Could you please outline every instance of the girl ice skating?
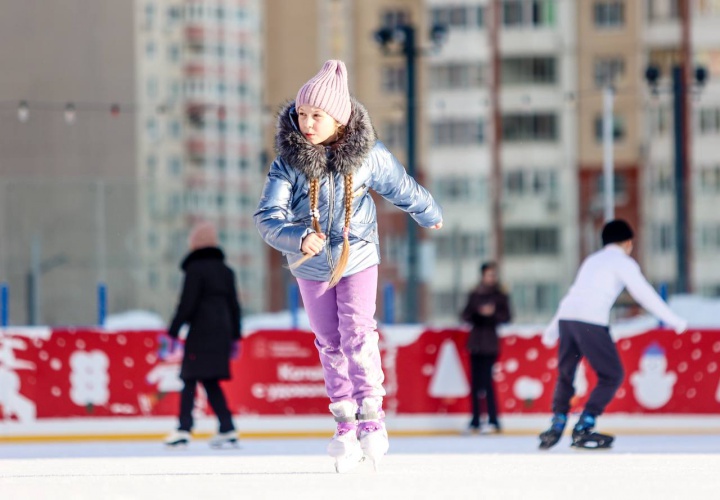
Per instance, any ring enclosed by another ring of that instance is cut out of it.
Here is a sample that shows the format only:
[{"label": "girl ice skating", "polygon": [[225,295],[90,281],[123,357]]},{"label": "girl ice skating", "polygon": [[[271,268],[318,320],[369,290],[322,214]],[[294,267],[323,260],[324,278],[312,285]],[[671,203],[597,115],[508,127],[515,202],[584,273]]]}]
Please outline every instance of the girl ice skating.
[{"label": "girl ice skating", "polygon": [[366,109],[349,95],[346,69],[343,61],[331,60],[299,90],[294,102],[289,103],[279,112],[276,137],[277,157],[270,168],[255,217],[256,224],[264,240],[287,256],[293,275],[297,278],[323,368],[326,389],[331,402],[329,408],[337,423],[337,428],[327,452],[334,457],[338,473],[351,468],[366,456],[376,466],[389,448],[381,401],[385,395],[375,319],[377,277],[380,254],[375,205],[369,191],[373,190],[409,214],[423,227],[440,229],[442,222],[441,210],[427,191],[407,175],[403,167],[377,138]]}]

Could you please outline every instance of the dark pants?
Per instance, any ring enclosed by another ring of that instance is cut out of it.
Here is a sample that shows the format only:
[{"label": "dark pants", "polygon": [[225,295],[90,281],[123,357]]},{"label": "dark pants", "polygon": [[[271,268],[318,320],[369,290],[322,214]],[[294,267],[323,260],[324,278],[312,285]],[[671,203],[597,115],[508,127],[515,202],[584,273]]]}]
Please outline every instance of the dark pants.
[{"label": "dark pants", "polygon": [[553,400],[552,412],[566,414],[570,409],[570,401],[575,393],[573,383],[577,367],[583,356],[587,359],[591,367],[597,373],[598,381],[590,396],[585,408],[585,412],[594,416],[600,415],[612,399],[623,380],[624,372],[617,349],[610,335],[608,327],[576,321],[560,320],[559,325],[559,331],[560,335],[558,357],[558,364],[559,374]]},{"label": "dark pants", "polygon": [[489,424],[498,425],[498,419],[496,402],[495,398],[494,383],[492,377],[493,366],[497,359],[497,355],[474,354],[470,354],[471,382],[471,393],[472,419],[470,425],[473,427],[479,427],[480,421],[480,399],[484,397],[486,404]]},{"label": "dark pants", "polygon": [[217,379],[208,379],[204,380],[190,379],[184,379],[184,387],[181,394],[179,422],[180,420],[180,425],[179,430],[190,432],[193,426],[192,410],[193,410],[197,383],[201,382],[204,386],[209,404],[218,418],[220,424],[219,433],[228,432],[234,430],[231,413],[228,408],[224,394]]}]

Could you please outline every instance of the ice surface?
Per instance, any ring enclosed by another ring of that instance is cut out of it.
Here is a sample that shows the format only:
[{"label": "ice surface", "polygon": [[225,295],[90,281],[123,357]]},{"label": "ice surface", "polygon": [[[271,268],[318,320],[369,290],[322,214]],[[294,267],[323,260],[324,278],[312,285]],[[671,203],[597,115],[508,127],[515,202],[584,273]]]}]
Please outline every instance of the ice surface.
[{"label": "ice surface", "polygon": [[558,446],[548,452],[538,452],[536,438],[529,436],[500,436],[391,438],[391,451],[376,474],[367,463],[350,473],[339,475],[334,472],[332,459],[325,455],[326,439],[268,440],[244,440],[240,450],[211,450],[206,441],[194,441],[186,451],[164,450],[160,443],[142,442],[0,444],[0,490],[2,498],[70,498],[74,499],[123,498],[169,498],[326,499],[475,499],[679,499],[716,499],[720,488],[720,435],[619,435],[612,451],[574,451],[569,448],[569,438],[565,436]]}]

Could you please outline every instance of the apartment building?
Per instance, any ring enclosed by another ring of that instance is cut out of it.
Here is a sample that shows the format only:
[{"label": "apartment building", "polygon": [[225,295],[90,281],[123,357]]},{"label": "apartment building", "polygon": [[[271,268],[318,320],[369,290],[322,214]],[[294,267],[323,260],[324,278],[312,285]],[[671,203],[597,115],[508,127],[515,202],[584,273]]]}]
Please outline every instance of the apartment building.
[{"label": "apartment building", "polygon": [[172,312],[181,284],[180,261],[186,253],[188,229],[197,221],[208,220],[217,224],[221,244],[229,264],[236,272],[241,299],[246,313],[264,310],[265,298],[257,284],[265,281],[264,255],[252,221],[261,174],[262,132],[262,1],[137,0],[138,29],[136,57],[138,64],[137,95],[140,102],[137,127],[139,132],[138,176],[142,181],[140,239],[142,304],[168,317]]},{"label": "apartment building", "polygon": [[[546,318],[556,306],[560,296],[572,278],[577,264],[577,188],[578,140],[577,113],[576,2],[548,0],[501,1],[500,58],[502,137],[500,155],[501,169],[503,249],[501,275],[510,292],[518,321],[534,321]],[[427,69],[428,86],[427,115],[430,145],[427,160],[432,189],[445,208],[445,228],[433,236],[436,260],[431,289],[434,321],[454,322],[467,292],[477,283],[480,262],[493,257],[494,238],[490,194],[492,189],[490,140],[491,110],[488,87],[492,70],[488,28],[491,18],[490,2],[483,0],[455,2],[425,1],[431,20],[449,26],[449,38],[441,51],[430,57]]]},{"label": "apartment building", "polygon": [[[661,77],[655,94],[645,87],[643,107],[645,166],[642,197],[643,201],[644,234],[648,244],[644,246],[643,258],[648,276],[656,283],[667,283],[672,291],[677,278],[676,252],[675,193],[674,183],[675,157],[674,121],[671,71],[679,61],[681,29],[677,0],[649,0],[643,13],[643,59],[646,64],[652,64],[660,69]],[[689,281],[693,292],[708,296],[720,296],[720,263],[717,257],[720,246],[720,212],[717,208],[720,197],[720,154],[717,147],[720,139],[720,29],[720,1],[700,0],[691,3],[690,29],[694,68],[703,67],[709,74],[704,86],[696,85],[691,90],[690,190],[690,268]]]}]

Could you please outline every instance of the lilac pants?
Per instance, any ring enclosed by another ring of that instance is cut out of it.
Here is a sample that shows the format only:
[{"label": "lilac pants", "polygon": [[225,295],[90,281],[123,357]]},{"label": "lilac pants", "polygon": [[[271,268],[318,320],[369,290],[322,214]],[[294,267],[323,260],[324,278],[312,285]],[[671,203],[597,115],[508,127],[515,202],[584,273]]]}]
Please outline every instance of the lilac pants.
[{"label": "lilac pants", "polygon": [[316,337],[315,343],[323,369],[326,389],[331,402],[353,400],[360,404],[365,397],[383,397],[386,393],[382,385],[384,380],[378,343],[379,336],[376,330],[375,312],[378,269],[376,265],[355,274],[342,278],[334,288],[328,288],[328,282],[298,279],[299,287],[312,329]]}]

